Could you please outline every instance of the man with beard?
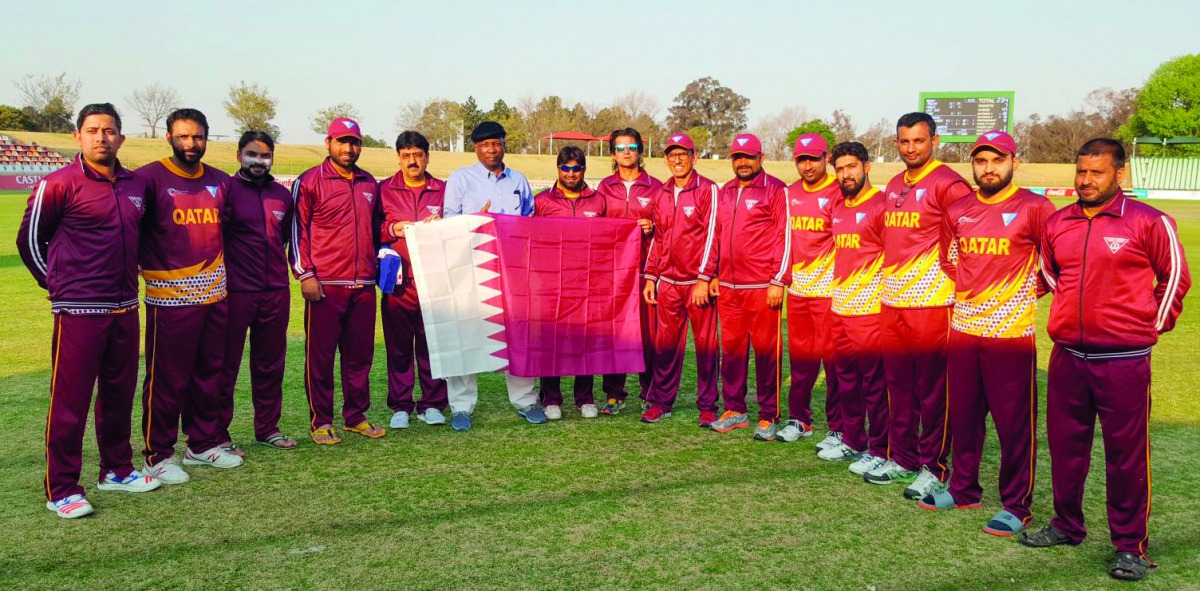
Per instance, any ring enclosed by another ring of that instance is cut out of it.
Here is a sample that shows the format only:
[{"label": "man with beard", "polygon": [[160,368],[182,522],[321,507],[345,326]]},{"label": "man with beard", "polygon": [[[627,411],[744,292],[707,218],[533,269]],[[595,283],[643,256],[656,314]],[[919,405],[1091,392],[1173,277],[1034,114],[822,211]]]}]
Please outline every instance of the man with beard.
[{"label": "man with beard", "polygon": [[866,481],[874,484],[911,483],[903,492],[904,498],[919,500],[934,490],[949,474],[950,435],[946,427],[946,341],[955,286],[940,266],[938,250],[942,222],[946,206],[972,194],[971,187],[962,177],[932,157],[939,143],[935,121],[926,113],[908,113],[898,120],[895,144],[907,169],[892,179],[885,190],[886,206],[884,240],[884,275],[881,318],[884,367],[890,401],[890,460],[864,475]]},{"label": "man with beard", "polygon": [[[607,206],[606,199],[589,188],[584,179],[586,171],[586,156],[582,150],[572,145],[561,149],[557,157],[558,179],[554,186],[535,195],[535,217],[597,218],[606,216]],[[560,376],[541,377],[541,391],[539,396],[548,420],[557,420],[562,418],[561,406],[563,402]],[[583,418],[597,418],[599,413],[593,398],[594,376],[574,376],[574,400]],[[612,388],[619,387],[610,376],[605,376],[605,386]],[[618,392],[605,390],[609,396],[616,396]],[[622,382],[619,391],[624,392]],[[623,382],[624,374],[619,375]]]},{"label": "man with beard", "polygon": [[647,399],[649,406],[640,418],[642,422],[653,424],[670,417],[678,393],[686,351],[688,325],[691,325],[696,361],[696,399],[700,428],[709,428],[717,420],[719,348],[716,311],[712,301],[717,290],[715,281],[700,278],[701,269],[718,256],[717,235],[718,185],[693,170],[696,157],[693,140],[684,133],[670,135],[663,154],[672,179],[662,187],[652,208],[655,236],[646,265],[643,301],[656,308],[655,364]]},{"label": "man with beard", "polygon": [[[643,279],[647,259],[654,235],[653,210],[655,200],[662,187],[662,183],[647,173],[643,165],[644,146],[641,134],[633,127],[614,131],[610,134],[609,145],[613,158],[614,173],[600,181],[595,190],[607,201],[608,217],[619,217],[636,220],[643,232],[640,257]],[[655,362],[654,357],[655,307],[642,300],[639,307],[645,369],[639,376],[640,396],[645,407]],[[605,377],[604,392],[611,392],[600,412],[606,415],[615,415],[624,409],[627,393],[624,386],[626,376],[620,374]]]},{"label": "man with beard", "polygon": [[342,413],[345,429],[373,439],[383,437],[387,432],[365,419],[370,405],[369,376],[373,359],[376,316],[375,300],[378,187],[374,177],[356,166],[362,150],[362,135],[358,123],[348,118],[336,118],[329,124],[325,141],[328,157],[319,165],[302,173],[292,186],[296,205],[291,251],[293,272],[300,281],[305,305],[305,388],[309,402],[311,436],[318,445],[334,445],[342,442],[333,425],[334,355],[340,352],[340,369],[343,398]]},{"label": "man with beard", "polygon": [[[383,293],[380,306],[387,358],[388,386],[387,403],[393,414],[389,425],[396,430],[409,427],[409,414],[415,410],[419,419],[431,426],[445,425],[446,420],[442,412],[448,404],[445,380],[432,378],[428,348],[420,304],[404,232],[410,224],[434,221],[441,218],[446,184],[427,172],[429,141],[416,131],[406,131],[398,135],[395,145],[400,171],[380,183],[380,196],[383,218],[380,234],[382,243],[394,249],[401,256],[402,275],[391,293]],[[414,388],[419,378],[422,395],[420,401],[414,401]]]},{"label": "man with beard", "polygon": [[134,173],[146,184],[141,250],[141,267],[145,283],[146,319],[145,355],[146,373],[142,391],[144,454],[148,472],[166,484],[182,484],[190,479],[174,456],[180,421],[188,439],[183,464],[231,468],[242,465],[242,458],[221,446],[219,423],[221,372],[226,346],[227,314],[227,284],[221,223],[228,174],[201,163],[206,147],[208,125],[205,116],[198,109],[177,109],[166,118],[167,136],[173,156],[143,166]]},{"label": "man with beard", "polygon": [[[774,441],[779,417],[778,401],[781,378],[781,310],[786,284],[790,281],[788,264],[791,238],[788,222],[786,187],[783,182],[763,172],[761,141],[753,134],[740,134],[733,139],[729,154],[736,177],[722,187],[718,210],[720,275],[718,306],[718,316],[721,327],[721,371],[725,412],[711,428],[721,434],[748,427],[746,400],[750,347],[754,349],[759,409],[755,440]],[[699,276],[706,281],[718,275],[716,261],[711,260]]]},{"label": "man with beard", "polygon": [[830,314],[834,248],[830,225],[832,206],[842,197],[839,185],[827,171],[827,141],[817,133],[798,136],[794,146],[793,159],[801,178],[788,187],[789,230],[791,234],[791,279],[787,298],[788,348],[791,372],[791,381],[788,395],[789,419],[786,426],[778,432],[777,439],[784,442],[793,442],[813,434],[811,403],[812,392],[823,361],[826,375],[826,397],[825,408],[828,435],[816,447],[818,452],[840,441],[842,430],[831,361]]},{"label": "man with beard", "polygon": [[1156,565],[1147,555],[1151,492],[1150,444],[1148,431],[1151,403],[1151,350],[1160,335],[1174,328],[1191,281],[1175,220],[1150,206],[1126,196],[1120,187],[1126,176],[1125,152],[1120,142],[1106,137],[1087,141],[1077,152],[1075,185],[1078,201],[1051,215],[1042,240],[1042,272],[1054,295],[1047,329],[1054,345],[1048,365],[1047,420],[1055,516],[1043,530],[1021,534],[1020,542],[1035,547],[1082,543],[1086,535],[1083,507],[1084,487],[1089,469],[1097,415],[1103,432],[1109,528],[1116,555],[1109,576],[1124,580],[1141,580]]},{"label": "man with beard", "polygon": [[[524,175],[504,164],[506,130],[495,121],[483,121],[472,131],[471,138],[478,163],[456,170],[447,181],[444,217],[467,214],[484,213],[531,216],[535,213],[532,191]],[[456,431],[468,431],[471,427],[471,415],[478,401],[478,391],[476,375],[447,377],[448,396],[452,414],[450,427]],[[505,373],[506,385],[510,402],[517,410],[517,414],[532,424],[545,424],[546,417],[534,391],[536,379]]]},{"label": "man with beard", "polygon": [[270,175],[273,159],[274,139],[263,131],[246,131],[238,141],[239,171],[228,182],[225,193],[223,226],[229,294],[227,299],[229,312],[219,411],[218,436],[223,446],[233,447],[229,429],[233,416],[235,387],[249,331],[251,392],[254,411],[253,427],[256,442],[278,449],[290,449],[297,445],[296,441],[282,434],[278,427],[281,414],[290,304],[288,265],[285,247],[290,241],[295,207],[291,193]]},{"label": "man with beard", "polygon": [[982,492],[978,477],[986,430],[986,414],[991,413],[1001,449],[999,489],[1003,509],[984,526],[984,533],[1007,537],[1022,531],[1029,521],[1036,459],[1036,363],[1035,328],[1040,244],[1047,219],[1056,211],[1050,200],[1014,185],[1011,180],[1020,163],[1012,136],[994,129],[980,136],[971,151],[972,172],[978,189],[975,197],[959,200],[946,208],[940,245],[941,263],[948,277],[954,281],[957,295],[952,314],[947,357],[949,399],[948,418],[954,462],[948,486],[939,486],[918,504],[927,509],[979,508]]},{"label": "man with beard", "polygon": [[885,204],[879,191],[869,183],[870,161],[866,147],[856,141],[836,145],[830,158],[834,166],[842,197],[837,199],[831,214],[831,230],[835,244],[831,311],[832,317],[831,337],[835,350],[834,379],[841,397],[839,401],[843,431],[842,438],[818,453],[819,458],[828,461],[857,460],[849,465],[849,472],[860,476],[884,463],[887,459],[888,407],[880,347],[879,321],[882,285],[883,247],[882,239]]},{"label": "man with beard", "polygon": [[85,105],[78,115],[74,137],[81,150],[75,162],[45,176],[34,188],[18,233],[17,245],[21,258],[40,287],[48,290],[54,321],[52,347],[49,408],[45,428],[45,474],[43,484],[47,508],[62,518],[75,519],[94,512],[79,481],[82,464],[82,447],[93,390],[96,386],[95,426],[100,462],[98,490],[145,492],[161,487],[161,481],[133,470],[130,440],[131,415],[137,375],[138,345],[137,257],[144,188],[141,180],[122,167],[116,155],[123,142],[120,117],[111,103]]}]

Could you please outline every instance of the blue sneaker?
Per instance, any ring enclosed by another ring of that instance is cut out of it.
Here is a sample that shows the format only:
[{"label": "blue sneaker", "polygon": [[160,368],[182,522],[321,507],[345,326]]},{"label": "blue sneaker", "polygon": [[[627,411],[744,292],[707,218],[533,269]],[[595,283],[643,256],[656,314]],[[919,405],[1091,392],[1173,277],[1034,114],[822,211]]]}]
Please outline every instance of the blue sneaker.
[{"label": "blue sneaker", "polygon": [[517,410],[518,416],[525,419],[532,424],[543,424],[547,422],[547,418],[543,409],[541,406],[535,403],[523,408]]},{"label": "blue sneaker", "polygon": [[471,428],[471,421],[470,414],[466,412],[456,412],[452,414],[451,427],[454,431],[469,431]]},{"label": "blue sneaker", "polygon": [[430,408],[417,415],[419,419],[428,425],[433,426],[437,426],[444,425],[446,422],[445,416],[437,408]]}]

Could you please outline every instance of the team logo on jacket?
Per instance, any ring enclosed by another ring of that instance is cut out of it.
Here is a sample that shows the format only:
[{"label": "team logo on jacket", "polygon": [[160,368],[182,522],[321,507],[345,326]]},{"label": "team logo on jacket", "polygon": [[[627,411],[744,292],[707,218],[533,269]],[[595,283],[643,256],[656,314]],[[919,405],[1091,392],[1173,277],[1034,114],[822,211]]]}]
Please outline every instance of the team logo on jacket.
[{"label": "team logo on jacket", "polygon": [[214,185],[215,186],[206,186],[207,191],[209,192],[211,196],[215,198],[217,195],[217,191],[218,187]]},{"label": "team logo on jacket", "polygon": [[856,224],[859,224],[864,219],[866,214],[863,212],[856,212],[855,216],[856,222]]},{"label": "team logo on jacket", "polygon": [[440,215],[441,210],[441,206],[426,206],[427,210],[433,215]]},{"label": "team logo on jacket", "polygon": [[597,216],[597,212],[583,212],[583,216],[586,218],[593,218]]},{"label": "team logo on jacket", "polygon": [[843,220],[840,218],[832,218],[831,221],[831,225],[833,225],[840,224]]},{"label": "team logo on jacket", "polygon": [[[961,216],[957,220],[959,224],[966,224],[975,223],[979,221],[979,219],[969,217],[964,215],[965,216]],[[1007,222],[1005,225],[1007,226]]]},{"label": "team logo on jacket", "polygon": [[818,198],[818,202],[819,208],[824,209],[829,202],[829,198]]},{"label": "team logo on jacket", "polygon": [[922,189],[916,189],[915,192],[915,201],[920,202],[925,192],[925,189],[921,188]]},{"label": "team logo on jacket", "polygon": [[273,215],[276,217],[277,221],[282,221],[285,216],[285,212],[279,211],[272,211]]},{"label": "team logo on jacket", "polygon": [[749,200],[749,199],[745,201],[745,202],[747,210],[749,210],[753,208],[759,201],[757,200]]},{"label": "team logo on jacket", "polygon": [[638,201],[642,207],[646,207],[650,204],[651,199],[647,197],[641,197],[637,198]]},{"label": "team logo on jacket", "polygon": [[1017,218],[1018,214],[1016,213],[1002,213],[1001,216],[1005,227],[1007,227]]},{"label": "team logo on jacket", "polygon": [[1128,238],[1108,237],[1104,237],[1104,239],[1112,253],[1115,254],[1130,240]]},{"label": "team logo on jacket", "polygon": [[686,217],[691,217],[696,207],[692,206],[684,206],[683,209],[684,212]]},{"label": "team logo on jacket", "polygon": [[373,193],[363,193],[364,198],[369,202],[367,203],[373,203],[373,199],[374,195]]},{"label": "team logo on jacket", "polygon": [[141,212],[143,205],[143,198],[136,196],[128,196],[128,198],[135,206]]},{"label": "team logo on jacket", "polygon": [[799,206],[803,203],[799,200],[793,198],[790,202],[791,205]]}]

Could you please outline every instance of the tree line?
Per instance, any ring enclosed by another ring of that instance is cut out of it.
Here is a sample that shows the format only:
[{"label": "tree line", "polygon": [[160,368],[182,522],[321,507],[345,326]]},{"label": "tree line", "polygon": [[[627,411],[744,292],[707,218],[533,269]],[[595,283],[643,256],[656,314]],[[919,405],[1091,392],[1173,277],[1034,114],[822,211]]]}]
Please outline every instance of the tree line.
[{"label": "tree line", "polygon": [[[481,121],[494,119],[506,127],[509,152],[532,153],[549,149],[539,139],[554,132],[577,131],[599,136],[627,126],[640,130],[653,156],[669,134],[684,130],[693,138],[702,157],[722,154],[734,135],[747,131],[758,134],[769,159],[789,159],[794,138],[804,133],[820,133],[831,143],[852,140],[860,141],[875,155],[891,162],[899,158],[893,145],[894,120],[884,118],[862,126],[841,109],[825,117],[812,116],[803,106],[790,106],[763,117],[752,126],[748,122],[749,99],[709,76],[689,82],[675,97],[664,113],[660,100],[639,90],[630,91],[607,104],[576,102],[572,104],[557,95],[517,98],[512,104],[500,98],[486,110],[471,95],[461,102],[443,98],[416,100],[400,106],[394,122],[395,130],[419,130],[429,138],[433,149],[448,150],[460,142],[470,151],[469,132]],[[1073,162],[1075,148],[1088,138],[1108,135],[1130,143],[1137,137],[1200,136],[1200,54],[1178,57],[1160,65],[1140,88],[1093,90],[1081,104],[1064,114],[1031,114],[1016,121],[1013,130],[1025,162]],[[28,76],[13,81],[23,102],[21,106],[0,105],[0,129],[57,132],[71,131],[81,84],[64,74]],[[238,125],[236,134],[249,129],[266,131],[278,139],[281,131],[274,123],[278,101],[267,88],[257,83],[242,81],[232,85],[221,106]],[[168,113],[183,103],[177,91],[157,82],[135,89],[124,101],[138,116],[152,138],[157,136]],[[338,117],[362,118],[353,104],[341,103],[320,109],[311,115],[311,130],[323,135],[329,122]],[[968,144],[944,144],[937,157],[947,161],[964,161],[968,156]],[[1138,147],[1143,154],[1200,154],[1198,146]],[[369,147],[385,147],[390,142],[366,135],[363,143]]]}]

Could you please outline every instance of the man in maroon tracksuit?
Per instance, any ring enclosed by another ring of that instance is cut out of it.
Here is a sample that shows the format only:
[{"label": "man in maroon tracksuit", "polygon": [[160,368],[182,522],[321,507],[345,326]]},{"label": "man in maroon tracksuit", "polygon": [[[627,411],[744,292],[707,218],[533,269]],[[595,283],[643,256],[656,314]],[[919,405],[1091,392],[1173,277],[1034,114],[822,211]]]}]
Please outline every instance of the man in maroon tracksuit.
[{"label": "man in maroon tracksuit", "polygon": [[[714,431],[724,433],[748,427],[746,399],[750,347],[754,350],[759,410],[754,438],[768,442],[775,439],[779,414],[779,393],[781,378],[781,308],[786,286],[790,281],[789,257],[791,234],[788,224],[788,208],[785,183],[761,170],[762,150],[760,140],[750,133],[735,136],[729,154],[737,177],[722,186],[718,213],[720,258],[719,268],[721,293],[718,299],[718,315],[721,325],[721,372],[726,413],[712,427]],[[717,265],[711,262],[702,270],[701,279],[717,277]]]},{"label": "man in maroon tracksuit", "polygon": [[227,298],[229,314],[219,413],[219,437],[223,444],[232,446],[229,428],[233,416],[234,392],[246,344],[247,330],[250,337],[250,370],[255,439],[260,443],[282,449],[295,448],[296,442],[280,432],[278,425],[281,415],[290,303],[288,264],[285,249],[291,238],[294,201],[290,191],[275,181],[270,174],[275,140],[262,131],[247,131],[240,137],[238,155],[241,168],[230,180],[226,188],[223,226],[229,294]]},{"label": "man in maroon tracksuit", "polygon": [[[607,208],[606,199],[592,190],[584,180],[586,169],[586,156],[582,150],[573,146],[566,146],[557,155],[558,180],[554,186],[534,196],[534,217],[606,218]],[[544,406],[547,420],[562,419],[561,405],[563,401],[560,376],[541,377],[540,403]],[[594,376],[574,376],[574,401],[584,418],[598,418],[598,410],[594,402]],[[602,387],[610,398],[625,397],[624,374],[604,375]]]},{"label": "man in maroon tracksuit", "polygon": [[302,173],[293,185],[296,209],[290,260],[305,301],[305,388],[309,403],[311,436],[318,445],[339,444],[341,440],[333,426],[334,354],[340,351],[341,378],[344,404],[342,413],[346,429],[373,438],[383,437],[387,431],[368,422],[365,415],[370,405],[369,377],[374,351],[376,260],[374,248],[378,226],[377,182],[370,174],[355,166],[362,150],[362,136],[358,123],[345,117],[331,121],[325,142],[329,155],[323,163]]},{"label": "man in maroon tracksuit", "polygon": [[691,324],[696,357],[697,403],[700,427],[706,428],[716,421],[719,350],[716,310],[712,302],[715,285],[700,277],[702,267],[718,257],[717,223],[718,185],[694,171],[695,151],[693,140],[684,133],[670,135],[663,155],[673,179],[662,186],[653,205],[654,238],[646,265],[643,300],[656,308],[655,364],[647,400],[650,405],[642,415],[642,422],[653,423],[670,417],[678,392],[686,352],[687,326]]},{"label": "man in maroon tracksuit", "polygon": [[1102,426],[1106,471],[1107,505],[1111,539],[1116,549],[1116,564],[1108,572],[1117,579],[1141,580],[1155,564],[1147,557],[1151,490],[1150,444],[1148,432],[1151,402],[1151,350],[1161,334],[1173,329],[1191,281],[1175,220],[1156,209],[1127,197],[1119,187],[1126,177],[1125,152],[1119,141],[1100,137],[1085,143],[1077,153],[1075,185],[1078,201],[1051,215],[1042,242],[1042,271],[1047,284],[1055,292],[1047,330],[1054,343],[1048,371],[1047,421],[1055,515],[1049,525],[1037,532],[1023,534],[1019,541],[1034,547],[1081,543],[1086,535],[1082,503],[1089,468],[1097,415]]},{"label": "man in maroon tracksuit", "polygon": [[[411,224],[441,219],[446,183],[427,173],[429,141],[416,131],[405,131],[398,136],[396,146],[400,171],[380,183],[380,201],[383,217],[380,233],[382,243],[394,249],[401,258],[401,276],[392,292],[381,295],[380,311],[383,326],[387,359],[388,387],[387,403],[393,414],[390,424],[391,428],[408,428],[409,414],[415,410],[421,420],[430,425],[444,425],[445,417],[441,412],[448,407],[447,381],[431,377],[429,354],[420,305],[405,239],[405,227]],[[422,399],[414,402],[413,392],[418,378],[421,384]]]},{"label": "man in maroon tracksuit", "polygon": [[223,446],[218,427],[221,371],[225,353],[227,324],[226,277],[221,220],[228,174],[203,164],[208,128],[204,114],[194,109],[178,109],[169,116],[166,123],[173,156],[141,166],[134,174],[143,180],[146,187],[140,256],[147,308],[145,351],[146,367],[142,401],[145,464],[152,475],[167,484],[187,483],[189,475],[179,466],[174,452],[180,425],[189,438],[183,464],[230,468],[242,465],[242,458]]},{"label": "man in maroon tracksuit", "polygon": [[[636,129],[628,128],[614,131],[610,135],[609,145],[614,161],[614,173],[600,181],[595,190],[606,200],[608,209],[607,217],[616,217],[636,220],[643,232],[640,260],[643,278],[646,264],[653,238],[653,215],[654,203],[662,187],[662,183],[647,173],[643,165],[644,146],[641,135]],[[642,300],[639,306],[645,370],[639,376],[640,396],[645,406],[654,366],[654,335],[656,327],[656,308]],[[617,415],[625,406],[624,376],[620,377],[620,390],[610,395],[600,413],[608,415]]]},{"label": "man in maroon tracksuit", "polygon": [[132,405],[136,386],[139,336],[137,258],[144,189],[143,182],[121,166],[116,156],[123,140],[119,115],[110,103],[85,105],[78,117],[75,138],[82,151],[74,162],[44,177],[34,188],[18,233],[17,246],[20,256],[39,286],[48,290],[54,322],[51,363],[50,400],[45,432],[46,465],[43,485],[48,508],[62,518],[78,518],[94,512],[79,483],[82,466],[82,446],[93,388],[97,386],[95,428],[100,458],[99,489],[142,493],[160,487],[160,481],[134,471],[130,441]]}]

